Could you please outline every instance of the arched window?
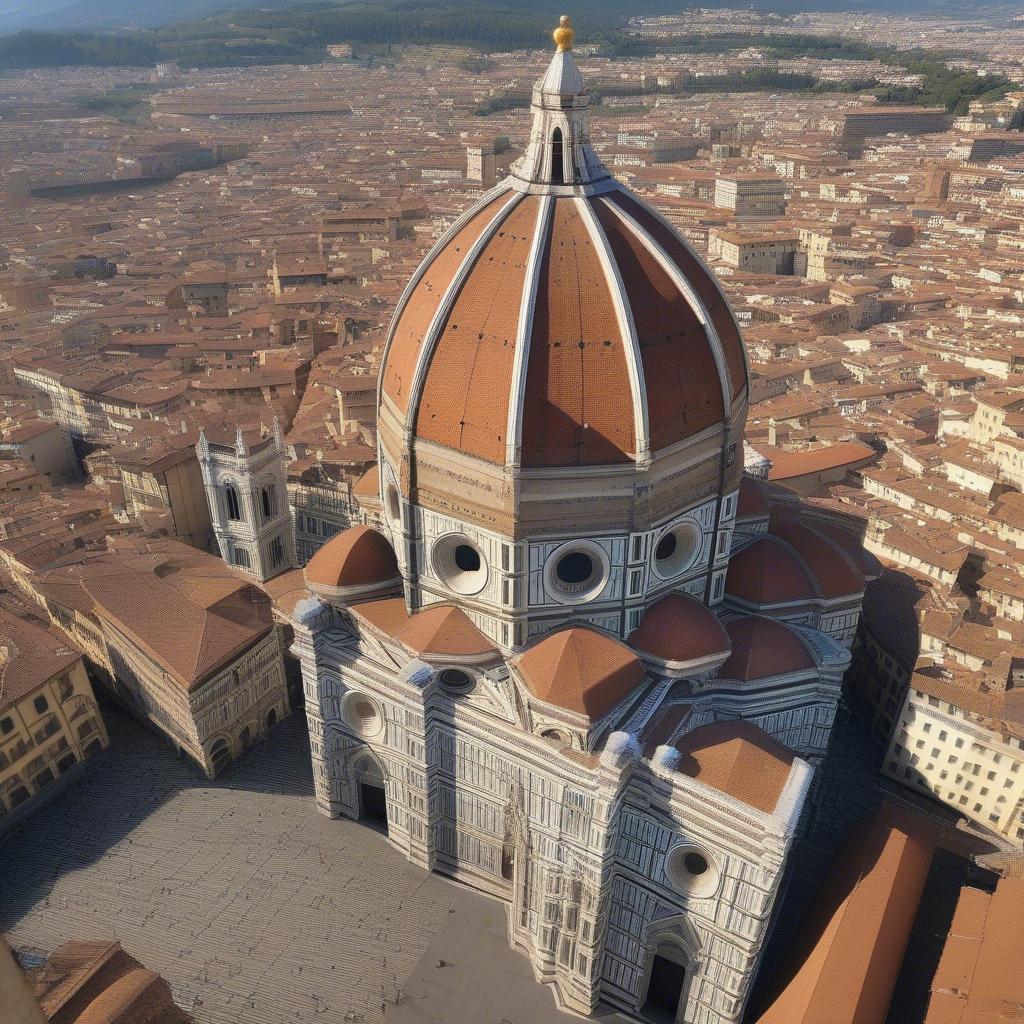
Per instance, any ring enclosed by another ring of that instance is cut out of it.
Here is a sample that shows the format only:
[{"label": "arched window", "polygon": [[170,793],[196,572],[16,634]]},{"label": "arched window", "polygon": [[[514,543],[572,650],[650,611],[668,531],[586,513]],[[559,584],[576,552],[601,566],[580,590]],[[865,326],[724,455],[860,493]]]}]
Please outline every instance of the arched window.
[{"label": "arched window", "polygon": [[267,484],[262,488],[261,495],[262,507],[264,518],[269,520],[277,514],[277,495],[275,486],[272,484]]},{"label": "arched window", "polygon": [[551,180],[553,184],[560,185],[565,183],[563,163],[563,136],[560,128],[556,127],[552,134],[552,163]]},{"label": "arched window", "polygon": [[239,496],[237,490],[234,485],[229,483],[224,486],[224,495],[227,514],[229,520],[241,520]]}]

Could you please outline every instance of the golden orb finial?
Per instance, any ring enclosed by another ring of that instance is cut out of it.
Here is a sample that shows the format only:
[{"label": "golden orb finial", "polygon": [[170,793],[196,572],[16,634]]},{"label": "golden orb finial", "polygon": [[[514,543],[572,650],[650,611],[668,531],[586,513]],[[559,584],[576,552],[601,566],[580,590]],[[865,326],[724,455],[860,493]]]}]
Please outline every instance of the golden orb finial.
[{"label": "golden orb finial", "polygon": [[573,47],[574,37],[574,31],[571,27],[571,21],[569,15],[561,15],[559,27],[554,30],[552,35],[554,40],[557,45],[557,52],[561,53],[571,51]]}]

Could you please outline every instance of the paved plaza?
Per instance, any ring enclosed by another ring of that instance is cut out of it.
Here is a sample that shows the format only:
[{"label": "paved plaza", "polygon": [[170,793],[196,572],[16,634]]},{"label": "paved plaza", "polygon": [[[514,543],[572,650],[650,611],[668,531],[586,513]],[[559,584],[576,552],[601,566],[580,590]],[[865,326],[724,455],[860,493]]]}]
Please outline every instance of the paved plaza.
[{"label": "paved plaza", "polygon": [[[214,783],[174,756],[162,741],[116,711],[105,709],[113,745],[84,776],[0,845],[0,926],[15,947],[46,953],[70,938],[117,938],[137,959],[168,978],[178,1002],[204,1024],[390,1022],[405,1024],[561,1024],[578,1018],[556,1011],[551,989],[535,982],[527,960],[508,947],[504,905],[411,865],[376,831],[345,820],[332,821],[316,814],[304,718],[295,714]],[[600,1018],[607,1023],[626,1019],[609,1011]]]}]

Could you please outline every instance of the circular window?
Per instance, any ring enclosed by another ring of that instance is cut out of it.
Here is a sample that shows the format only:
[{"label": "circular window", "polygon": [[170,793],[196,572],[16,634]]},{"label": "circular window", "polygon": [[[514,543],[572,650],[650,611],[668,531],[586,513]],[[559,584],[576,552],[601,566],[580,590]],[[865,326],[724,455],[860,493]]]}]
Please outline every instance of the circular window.
[{"label": "circular window", "polygon": [[484,588],[488,577],[487,565],[479,548],[465,535],[453,534],[442,538],[434,544],[431,559],[435,574],[447,587],[456,593],[464,595],[476,594]]},{"label": "circular window", "polygon": [[401,502],[399,493],[397,489],[394,485],[389,485],[386,492],[386,499],[387,513],[389,517],[393,522],[398,523],[401,518]]},{"label": "circular window", "polygon": [[676,888],[688,894],[703,897],[710,895],[716,890],[719,880],[719,874],[711,859],[704,851],[691,846],[679,846],[670,851],[667,860],[667,872]]},{"label": "circular window", "polygon": [[554,598],[562,603],[584,602],[596,598],[604,588],[609,572],[609,563],[605,551],[593,542],[571,542],[557,549],[548,559],[545,568],[547,588]]},{"label": "circular window", "polygon": [[699,555],[701,535],[696,525],[690,521],[683,521],[670,528],[659,537],[655,545],[654,568],[660,578],[667,579],[677,576],[691,566]]},{"label": "circular window", "polygon": [[467,673],[458,669],[444,669],[439,674],[439,681],[445,689],[455,692],[466,692],[472,688],[474,684],[473,678]]},{"label": "circular window", "polygon": [[579,551],[573,551],[561,557],[556,564],[556,574],[559,581],[567,588],[584,588],[591,584],[597,572],[597,565],[589,554]]},{"label": "circular window", "polygon": [[384,717],[377,703],[365,694],[352,691],[345,698],[343,708],[343,717],[353,731],[363,737],[371,737],[379,735],[384,730]]},{"label": "circular window", "polygon": [[683,859],[683,864],[686,871],[693,876],[699,876],[705,874],[709,869],[709,865],[705,857],[701,854],[694,851],[687,852]]},{"label": "circular window", "polygon": [[481,564],[481,559],[479,554],[474,548],[467,544],[459,544],[454,551],[454,560],[457,567],[460,571],[473,573],[479,571]]}]

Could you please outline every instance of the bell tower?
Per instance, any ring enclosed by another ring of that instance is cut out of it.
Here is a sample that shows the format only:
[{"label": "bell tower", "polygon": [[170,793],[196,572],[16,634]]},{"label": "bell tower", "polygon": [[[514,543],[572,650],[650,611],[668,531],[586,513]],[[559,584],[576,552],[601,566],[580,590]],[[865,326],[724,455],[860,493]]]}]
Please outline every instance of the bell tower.
[{"label": "bell tower", "polygon": [[272,432],[250,443],[239,428],[233,444],[210,441],[202,431],[196,449],[201,468],[210,516],[223,560],[263,582],[296,566],[294,534],[286,486],[286,455],[280,426],[276,418]]}]

